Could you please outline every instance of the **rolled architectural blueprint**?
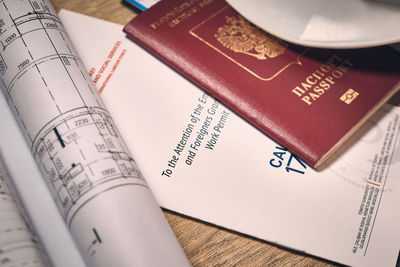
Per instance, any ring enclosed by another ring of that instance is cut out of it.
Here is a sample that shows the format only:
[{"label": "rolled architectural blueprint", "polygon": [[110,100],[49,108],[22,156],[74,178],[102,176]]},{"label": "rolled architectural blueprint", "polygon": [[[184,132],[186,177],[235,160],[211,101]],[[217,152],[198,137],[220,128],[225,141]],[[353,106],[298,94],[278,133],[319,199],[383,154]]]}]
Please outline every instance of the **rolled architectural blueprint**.
[{"label": "rolled architectural blueprint", "polygon": [[[35,233],[35,237],[40,243],[50,262],[51,266],[58,267],[84,267],[86,266],[58,210],[51,194],[31,154],[19,128],[9,108],[4,96],[0,92],[0,120],[1,124],[0,139],[0,156],[4,166],[6,166],[6,172],[10,182],[10,187],[14,189],[19,202],[26,212],[30,226],[28,227]],[[14,265],[10,264],[4,267],[10,267]],[[5,218],[1,214],[0,218]]]},{"label": "rolled architectural blueprint", "polygon": [[49,188],[77,246],[88,266],[185,266],[189,263],[136,165],[119,134],[114,123],[99,96],[50,2],[46,0],[5,0],[0,2],[0,40],[2,47],[0,55],[0,84],[3,92],[45,181]]}]

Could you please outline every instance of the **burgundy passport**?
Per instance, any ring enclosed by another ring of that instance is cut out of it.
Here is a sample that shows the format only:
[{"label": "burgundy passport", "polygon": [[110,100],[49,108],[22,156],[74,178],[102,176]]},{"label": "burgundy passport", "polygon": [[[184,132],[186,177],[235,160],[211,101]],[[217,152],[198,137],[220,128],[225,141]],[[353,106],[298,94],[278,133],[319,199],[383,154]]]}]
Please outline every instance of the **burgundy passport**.
[{"label": "burgundy passport", "polygon": [[124,30],[129,36],[215,97],[273,139],[297,155],[310,165],[316,167],[322,163],[381,106],[400,88],[400,53],[389,47],[354,50],[338,50],[312,49],[287,43],[267,34],[250,24],[223,0],[163,0],[139,15],[126,25]]}]

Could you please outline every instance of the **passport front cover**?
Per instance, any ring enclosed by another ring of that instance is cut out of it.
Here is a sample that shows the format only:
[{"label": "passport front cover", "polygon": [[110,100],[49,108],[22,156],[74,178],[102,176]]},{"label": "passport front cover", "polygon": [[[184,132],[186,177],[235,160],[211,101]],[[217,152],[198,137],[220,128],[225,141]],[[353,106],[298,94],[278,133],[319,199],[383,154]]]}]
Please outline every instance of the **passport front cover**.
[{"label": "passport front cover", "polygon": [[323,162],[341,145],[381,106],[399,89],[400,71],[400,54],[389,47],[355,50],[331,50],[302,47],[285,42],[265,33],[251,24],[242,17],[223,0],[195,0],[181,1],[163,0],[135,18],[123,29],[129,36],[243,117],[267,135],[296,154],[311,166],[317,167]]}]

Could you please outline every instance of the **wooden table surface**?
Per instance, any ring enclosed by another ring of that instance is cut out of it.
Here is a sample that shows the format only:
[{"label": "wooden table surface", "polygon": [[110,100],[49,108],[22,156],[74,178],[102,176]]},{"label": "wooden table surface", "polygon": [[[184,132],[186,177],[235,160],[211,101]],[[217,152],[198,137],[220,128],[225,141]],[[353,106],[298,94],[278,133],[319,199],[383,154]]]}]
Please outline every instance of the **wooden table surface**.
[{"label": "wooden table surface", "polygon": [[[336,266],[331,263],[276,246],[272,244],[249,237],[183,216],[167,211],[163,211],[166,217],[176,235],[186,254],[193,266]],[[123,5],[120,0],[92,0],[88,1],[76,0],[51,0],[57,11],[63,8],[117,23],[125,24],[136,15],[135,11],[127,6]]]}]

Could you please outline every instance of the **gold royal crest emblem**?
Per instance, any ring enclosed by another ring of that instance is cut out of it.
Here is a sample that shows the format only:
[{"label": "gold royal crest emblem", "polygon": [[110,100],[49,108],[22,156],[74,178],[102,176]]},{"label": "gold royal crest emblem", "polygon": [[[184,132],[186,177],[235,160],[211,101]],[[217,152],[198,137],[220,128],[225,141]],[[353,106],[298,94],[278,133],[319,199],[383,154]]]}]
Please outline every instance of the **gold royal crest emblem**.
[{"label": "gold royal crest emblem", "polygon": [[274,58],[284,53],[288,45],[284,42],[271,36],[267,36],[266,34],[259,31],[241,17],[232,17],[226,16],[226,24],[218,29],[217,33],[215,35],[216,39],[225,47],[237,53],[242,53],[256,58],[260,60],[266,60],[269,58]]}]

